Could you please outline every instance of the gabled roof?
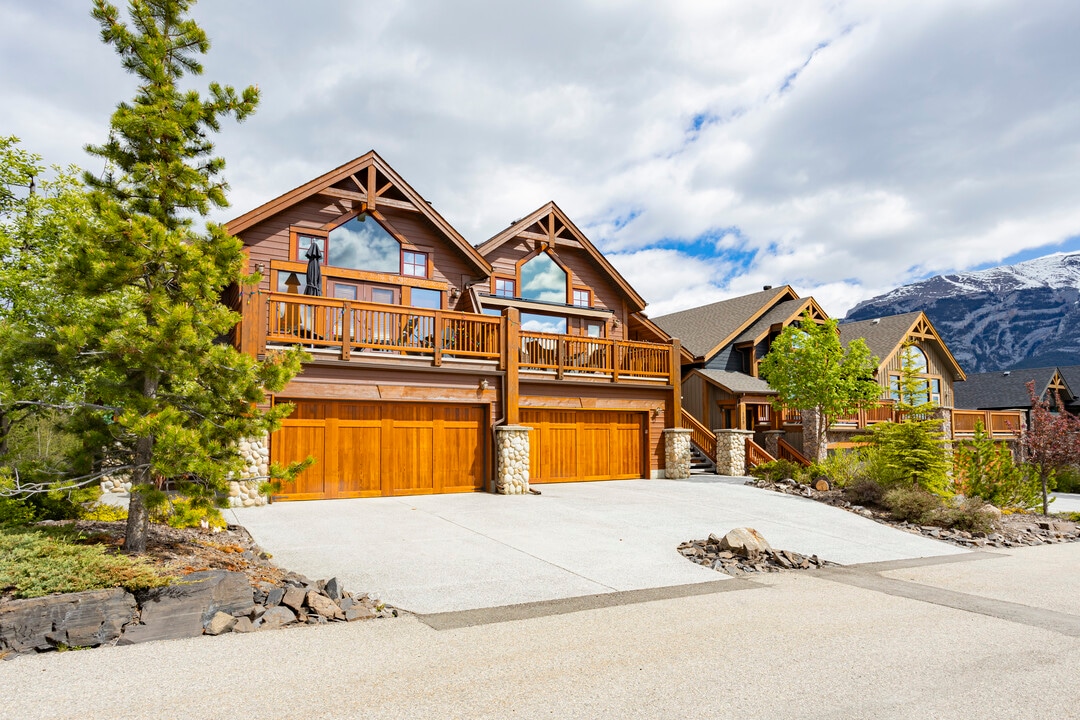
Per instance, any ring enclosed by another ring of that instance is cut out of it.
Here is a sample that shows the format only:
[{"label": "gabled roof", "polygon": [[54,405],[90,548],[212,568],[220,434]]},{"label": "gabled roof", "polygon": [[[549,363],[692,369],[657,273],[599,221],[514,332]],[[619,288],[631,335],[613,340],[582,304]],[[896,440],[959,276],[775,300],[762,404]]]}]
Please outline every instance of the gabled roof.
[{"label": "gabled roof", "polygon": [[[628,324],[630,328],[645,332],[654,336],[653,341],[667,343],[671,341],[672,337],[650,319],[644,313],[632,313],[628,319]],[[692,354],[682,345],[680,340],[680,350],[681,360],[680,364],[684,363],[688,364],[693,362],[694,358]]]},{"label": "gabled roof", "polygon": [[799,299],[787,300],[776,305],[763,315],[752,325],[740,334],[733,342],[737,345],[743,343],[760,343],[771,331],[774,326],[785,326],[794,322],[801,318],[806,310],[810,310],[813,316],[823,318],[828,317],[812,297]]},{"label": "gabled roof", "polygon": [[[395,172],[375,151],[371,151],[284,194],[226,223],[226,232],[235,235],[286,210],[292,206],[318,194],[361,202],[365,208],[383,206],[416,211],[431,221],[474,266],[486,274],[493,270],[483,256],[470,244],[418,193]],[[380,184],[376,181],[380,174],[384,182]]]},{"label": "gabled roof", "polygon": [[[1056,366],[1043,368],[1028,368],[972,374],[965,382],[954,385],[955,407],[962,409],[1025,409],[1030,407],[1031,403],[1026,386],[1028,382],[1034,381],[1036,391],[1042,398],[1056,376],[1060,376],[1066,386],[1067,395],[1075,397],[1080,388],[1074,389],[1065,376]],[[1076,371],[1080,376],[1080,366],[1068,366],[1062,370]],[[1062,400],[1068,405],[1065,392]]]},{"label": "gabled roof", "polygon": [[754,293],[654,318],[654,322],[671,335],[678,338],[699,360],[706,361],[738,337],[778,303],[789,300],[797,300],[798,296],[791,287],[786,285],[778,288],[771,288]]},{"label": "gabled roof", "polygon": [[690,374],[697,373],[713,383],[734,394],[741,395],[749,394],[762,395],[774,395],[778,393],[761,378],[751,376],[744,373],[710,369],[696,369]]},{"label": "gabled roof", "polygon": [[841,341],[845,346],[856,338],[863,338],[872,355],[879,357],[879,370],[889,363],[909,339],[935,341],[953,370],[955,380],[962,380],[966,377],[963,371],[942,339],[923,312],[919,311],[839,325]]},{"label": "gabled roof", "polygon": [[559,238],[575,241],[627,296],[631,302],[630,312],[640,311],[645,308],[646,302],[630,285],[555,203],[551,201],[506,228],[478,246],[477,250],[485,257],[491,252],[514,238],[521,236],[527,237],[542,236],[557,250]]}]

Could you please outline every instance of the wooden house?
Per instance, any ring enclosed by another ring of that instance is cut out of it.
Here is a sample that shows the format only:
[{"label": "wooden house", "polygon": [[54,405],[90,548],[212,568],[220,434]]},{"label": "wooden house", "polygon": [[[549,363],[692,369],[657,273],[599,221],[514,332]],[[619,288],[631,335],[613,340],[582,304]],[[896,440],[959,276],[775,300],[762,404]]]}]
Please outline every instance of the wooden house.
[{"label": "wooden house", "polygon": [[[956,386],[956,407],[971,415],[971,420],[965,419],[969,425],[981,419],[985,428],[994,427],[992,420],[1006,411],[1021,413],[1026,424],[1030,424],[1031,401],[1027,388],[1028,382],[1033,382],[1038,397],[1048,403],[1055,412],[1063,411],[1080,415],[1080,365],[1068,366],[1037,368],[1024,368],[975,374],[968,376],[967,381]],[[1062,407],[1056,407],[1056,397],[1060,397]],[[989,413],[991,420],[979,417]]]},{"label": "wooden house", "polygon": [[[664,428],[675,428],[679,414],[679,346],[640,314],[645,303],[566,216],[551,202],[475,249],[427,201],[372,151],[228,222],[227,229],[244,242],[251,270],[262,272],[261,284],[235,295],[243,319],[234,336],[241,350],[259,357],[288,346],[303,345],[313,358],[297,377],[268,403],[294,403],[295,411],[269,439],[271,460],[282,464],[314,456],[316,463],[282,488],[281,499],[315,499],[461,492],[501,488],[497,428],[519,428],[525,434],[531,482],[658,477],[665,471]],[[321,258],[321,281],[317,296],[302,294],[312,246]]]}]

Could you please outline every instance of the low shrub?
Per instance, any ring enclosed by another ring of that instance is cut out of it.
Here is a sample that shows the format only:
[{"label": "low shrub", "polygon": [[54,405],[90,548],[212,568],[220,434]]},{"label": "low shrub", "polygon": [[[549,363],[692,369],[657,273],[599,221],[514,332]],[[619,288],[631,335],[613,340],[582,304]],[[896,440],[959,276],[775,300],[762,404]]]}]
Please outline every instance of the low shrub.
[{"label": "low shrub", "polygon": [[51,594],[120,587],[133,591],[166,585],[175,578],[161,573],[146,560],[119,554],[102,545],[78,544],[82,537],[71,529],[60,528],[47,530],[23,528],[0,530],[0,590],[10,590],[18,598],[38,597]]},{"label": "low shrub", "polygon": [[967,498],[958,506],[941,507],[928,514],[926,524],[966,531],[988,533],[994,529],[994,515],[982,509],[985,505],[981,499]]},{"label": "low shrub", "polygon": [[118,506],[105,503],[95,503],[95,504],[83,510],[80,517],[85,520],[104,522],[116,522],[126,520],[128,516],[127,510]]},{"label": "low shrub", "polygon": [[894,519],[919,524],[928,524],[932,513],[943,508],[942,499],[937,495],[917,487],[910,487],[898,486],[889,490],[884,494],[883,503]]},{"label": "low shrub", "polygon": [[775,482],[782,479],[789,478],[801,482],[806,482],[809,477],[805,468],[798,464],[784,459],[778,459],[754,467],[749,472],[750,476],[770,482]]},{"label": "low shrub", "polygon": [[151,510],[150,521],[168,525],[175,528],[196,528],[205,525],[212,528],[224,528],[227,524],[219,509],[214,504],[213,500],[206,497],[175,496]]},{"label": "low shrub", "polygon": [[1016,463],[1006,443],[995,442],[978,423],[972,440],[958,443],[954,451],[954,483],[958,492],[968,497],[977,497],[1000,508],[1030,509],[1042,504],[1041,479],[1037,468],[1030,465]]},{"label": "low shrub", "polygon": [[1055,476],[1056,484],[1056,491],[1064,493],[1080,493],[1080,467],[1073,466],[1058,469]]},{"label": "low shrub", "polygon": [[35,517],[34,509],[23,498],[15,497],[2,497],[0,500],[0,528],[13,526],[28,525],[35,521]]},{"label": "low shrub", "polygon": [[814,478],[826,476],[835,487],[843,488],[865,479],[869,479],[865,457],[865,453],[861,447],[847,450],[832,450],[823,461],[813,463],[808,470],[810,477]]},{"label": "low shrub", "polygon": [[885,488],[877,481],[866,478],[854,482],[843,488],[844,498],[853,504],[860,505],[866,505],[881,506],[886,492]]}]

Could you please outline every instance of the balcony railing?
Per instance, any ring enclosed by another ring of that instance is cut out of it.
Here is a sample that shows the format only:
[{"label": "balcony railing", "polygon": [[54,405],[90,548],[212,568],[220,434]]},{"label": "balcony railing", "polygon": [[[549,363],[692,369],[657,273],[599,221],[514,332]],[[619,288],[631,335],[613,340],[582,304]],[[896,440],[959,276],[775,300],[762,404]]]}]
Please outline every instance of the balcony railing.
[{"label": "balcony railing", "polygon": [[460,312],[401,307],[281,293],[270,293],[266,303],[266,342],[276,344],[300,344],[311,347],[340,348],[342,357],[347,358],[356,351],[374,351],[402,355],[431,356],[439,361],[445,356],[498,360],[501,354],[501,321],[497,318]]},{"label": "balcony railing", "polygon": [[994,437],[1003,438],[1012,438],[1023,426],[1023,413],[1015,411],[954,410],[952,414],[952,421],[953,437],[974,435],[977,425],[981,423],[985,431]]},{"label": "balcony railing", "polygon": [[681,427],[691,429],[691,440],[693,444],[697,446],[708,459],[714,462],[716,461],[716,435],[686,410],[683,408],[681,416]]},{"label": "balcony railing", "polygon": [[670,345],[531,332],[520,332],[520,366],[522,371],[550,371],[560,378],[566,376],[606,378],[613,381],[646,380],[668,380],[671,376],[672,349]]}]

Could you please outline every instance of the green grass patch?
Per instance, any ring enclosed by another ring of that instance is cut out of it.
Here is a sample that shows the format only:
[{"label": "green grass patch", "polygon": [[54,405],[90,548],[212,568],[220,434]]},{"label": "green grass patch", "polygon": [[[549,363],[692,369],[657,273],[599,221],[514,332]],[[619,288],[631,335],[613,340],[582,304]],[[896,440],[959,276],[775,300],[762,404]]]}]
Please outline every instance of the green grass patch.
[{"label": "green grass patch", "polygon": [[147,560],[118,554],[111,548],[98,544],[79,544],[85,539],[71,528],[0,528],[0,592],[10,592],[20,598],[38,597],[52,594],[121,587],[133,591],[166,585],[175,578],[161,572]]}]

